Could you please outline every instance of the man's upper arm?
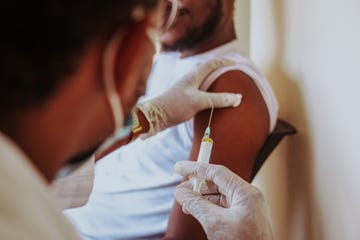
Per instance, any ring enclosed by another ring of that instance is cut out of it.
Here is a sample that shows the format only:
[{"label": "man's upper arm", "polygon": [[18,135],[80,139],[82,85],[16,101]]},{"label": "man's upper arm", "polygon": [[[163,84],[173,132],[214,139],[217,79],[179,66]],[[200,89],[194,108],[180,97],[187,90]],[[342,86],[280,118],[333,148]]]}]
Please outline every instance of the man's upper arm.
[{"label": "man's upper arm", "polygon": [[[214,92],[236,92],[241,93],[243,97],[241,105],[237,108],[215,109],[214,112],[211,125],[211,136],[214,142],[211,159],[211,163],[224,165],[248,181],[250,180],[251,172],[254,161],[269,132],[270,123],[268,110],[261,93],[252,79],[244,73],[239,71],[231,71],[221,75],[210,88],[209,91]],[[207,110],[200,113],[195,117],[194,126],[194,136],[193,145],[190,156],[191,160],[196,160],[201,140],[209,118],[210,110]]]},{"label": "man's upper arm", "polygon": [[[270,124],[268,109],[261,93],[252,79],[247,75],[240,71],[228,71],[217,79],[208,90],[210,92],[232,92],[241,93],[243,97],[241,105],[237,108],[215,109],[211,124],[211,137],[214,142],[210,163],[224,165],[249,182],[252,168],[256,157],[269,132]],[[179,205],[176,203],[171,213],[167,233],[168,236],[177,239],[207,239],[199,223],[193,217],[183,214]],[[194,135],[193,144],[190,156],[190,160],[196,160],[204,130],[207,126],[210,114],[210,110],[206,110],[197,114],[194,121]]]}]

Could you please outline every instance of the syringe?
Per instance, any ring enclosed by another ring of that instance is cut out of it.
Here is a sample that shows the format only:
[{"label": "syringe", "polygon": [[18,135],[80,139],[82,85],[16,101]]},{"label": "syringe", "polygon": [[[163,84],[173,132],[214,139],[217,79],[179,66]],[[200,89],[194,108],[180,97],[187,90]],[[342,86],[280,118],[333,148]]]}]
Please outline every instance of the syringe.
[{"label": "syringe", "polygon": [[[212,108],[210,116],[208,125],[204,133],[204,135],[202,139],[198,156],[197,161],[198,162],[202,162],[209,163],[211,155],[211,153],[213,145],[213,141],[210,137],[210,125],[214,109],[215,108]],[[206,182],[202,179],[194,177],[193,180],[193,190],[200,193],[201,185]]]}]

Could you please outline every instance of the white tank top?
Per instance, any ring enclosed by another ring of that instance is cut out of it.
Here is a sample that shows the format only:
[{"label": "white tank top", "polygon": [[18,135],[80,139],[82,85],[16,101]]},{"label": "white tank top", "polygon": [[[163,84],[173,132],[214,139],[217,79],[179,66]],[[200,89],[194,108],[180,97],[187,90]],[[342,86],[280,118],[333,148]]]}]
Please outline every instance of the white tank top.
[{"label": "white tank top", "polygon": [[[192,145],[193,131],[193,120],[165,130],[152,137],[145,140],[138,139],[132,143],[112,153],[96,165],[94,188],[87,205],[81,208],[64,211],[70,220],[76,225],[84,239],[147,239],[156,238],[165,232],[170,211],[174,202],[173,194],[175,186],[183,179],[174,172],[174,164],[178,161],[188,159]],[[181,59],[178,53],[161,53],[158,57],[148,82],[147,94],[144,99],[152,98],[160,94],[171,86],[198,64],[219,57],[228,57],[239,63],[234,66],[221,68],[209,76],[202,84],[202,89],[206,89],[222,74],[231,70],[240,70],[249,75],[255,82],[262,94],[269,110],[271,131],[274,126],[277,118],[278,104],[270,86],[265,78],[257,71],[252,63],[242,55],[237,40],[205,53]]]}]

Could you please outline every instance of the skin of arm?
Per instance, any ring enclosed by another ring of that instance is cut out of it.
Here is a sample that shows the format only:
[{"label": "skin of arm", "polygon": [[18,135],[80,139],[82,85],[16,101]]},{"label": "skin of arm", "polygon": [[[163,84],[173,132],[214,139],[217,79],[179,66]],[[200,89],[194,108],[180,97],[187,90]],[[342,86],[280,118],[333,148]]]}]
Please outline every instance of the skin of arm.
[{"label": "skin of arm", "polygon": [[[207,91],[212,92],[238,92],[244,95],[240,107],[234,108],[218,109],[214,110],[211,126],[211,137],[214,141],[210,163],[224,165],[246,180],[250,182],[251,172],[256,157],[265,140],[269,133],[269,115],[267,107],[262,95],[253,80],[247,75],[240,71],[229,71],[218,78]],[[180,205],[176,202],[171,212],[167,229],[165,239],[207,239],[205,233],[197,220],[190,215],[184,214]],[[190,159],[196,161],[204,131],[207,126],[210,114],[210,110],[205,110],[196,115],[194,121],[194,136]]]},{"label": "skin of arm", "polygon": [[127,144],[133,140],[135,140],[139,135],[143,133],[147,133],[149,130],[149,123],[146,118],[142,111],[138,110],[136,110],[135,113],[137,115],[140,125],[142,128],[143,129],[136,134],[132,134],[128,137],[124,139],[122,139],[114,143],[113,145],[101,152],[96,153],[95,156],[95,161],[97,161],[114,151],[122,146]]}]

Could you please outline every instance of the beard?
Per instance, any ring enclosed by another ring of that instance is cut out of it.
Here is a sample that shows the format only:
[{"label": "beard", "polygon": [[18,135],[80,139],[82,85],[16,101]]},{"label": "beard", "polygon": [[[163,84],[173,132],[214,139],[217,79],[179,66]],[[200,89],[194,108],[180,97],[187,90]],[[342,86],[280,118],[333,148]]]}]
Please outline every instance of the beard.
[{"label": "beard", "polygon": [[216,3],[212,9],[210,14],[202,26],[189,28],[187,30],[183,37],[174,43],[172,44],[162,44],[162,50],[167,52],[172,51],[179,51],[190,50],[195,48],[205,41],[212,37],[214,33],[216,28],[222,17],[222,4],[221,0],[216,0]]}]

